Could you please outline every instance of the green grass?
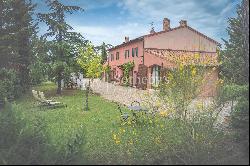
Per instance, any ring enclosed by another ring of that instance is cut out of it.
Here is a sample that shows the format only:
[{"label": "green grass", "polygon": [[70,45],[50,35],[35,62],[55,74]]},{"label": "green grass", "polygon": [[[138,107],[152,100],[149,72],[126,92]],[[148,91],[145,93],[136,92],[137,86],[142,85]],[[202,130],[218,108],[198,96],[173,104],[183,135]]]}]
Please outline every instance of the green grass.
[{"label": "green grass", "polygon": [[[223,135],[202,122],[193,125],[184,123],[178,120],[158,117],[156,118],[150,118],[142,117],[134,124],[131,120],[124,124],[120,120],[120,114],[117,108],[117,104],[108,101],[96,95],[90,95],[90,111],[83,111],[84,92],[75,90],[64,90],[61,96],[56,95],[56,86],[50,82],[33,88],[34,89],[44,91],[46,96],[67,104],[67,108],[48,109],[44,108],[40,109],[30,93],[25,95],[11,106],[17,118],[26,123],[26,128],[33,130],[34,126],[41,125],[42,135],[45,140],[45,144],[62,157],[65,156],[70,156],[68,160],[61,162],[65,164],[73,163],[76,164],[167,164],[195,164],[213,162],[218,163],[219,157],[224,154],[218,150],[217,146],[223,139]],[[50,155],[45,151],[45,157],[48,163],[60,163],[60,157],[55,161],[49,161]],[[123,111],[128,111],[124,107]]]}]

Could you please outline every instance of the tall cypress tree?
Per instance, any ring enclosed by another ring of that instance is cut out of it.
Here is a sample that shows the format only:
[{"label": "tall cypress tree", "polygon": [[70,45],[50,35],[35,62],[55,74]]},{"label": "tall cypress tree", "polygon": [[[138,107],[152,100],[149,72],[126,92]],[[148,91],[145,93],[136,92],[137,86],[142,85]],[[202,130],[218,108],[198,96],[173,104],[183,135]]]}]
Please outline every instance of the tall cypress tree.
[{"label": "tall cypress tree", "polygon": [[32,54],[31,53],[31,42],[32,36],[36,33],[35,28],[36,30],[36,25],[34,22],[32,17],[35,6],[31,2],[30,0],[4,0],[0,2],[0,6],[1,10],[0,11],[1,16],[0,23],[1,21],[0,30],[0,56],[1,60],[0,67],[14,68],[17,72],[20,80],[20,84],[23,90],[27,90],[30,84],[29,71],[29,67],[31,59]]},{"label": "tall cypress tree", "polygon": [[74,39],[81,35],[78,34],[73,32],[68,32],[73,29],[70,25],[66,23],[65,18],[65,14],[67,13],[71,14],[75,11],[83,10],[80,7],[76,6],[68,6],[64,5],[57,0],[47,0],[46,2],[50,10],[50,13],[41,14],[40,12],[38,15],[39,19],[47,24],[48,28],[48,32],[43,36],[48,37],[48,36],[53,37],[54,48],[53,52],[54,56],[53,63],[55,67],[54,67],[57,77],[57,83],[58,85],[57,94],[61,94],[61,81],[63,78],[63,73],[65,69],[65,65],[67,62],[67,55],[66,55],[68,51],[66,50],[67,46],[67,42],[69,42],[72,38]]},{"label": "tall cypress tree", "polygon": [[7,66],[12,59],[13,61],[15,51],[14,47],[14,43],[15,35],[13,29],[14,23],[13,25],[12,8],[12,1],[7,0],[3,0],[1,1],[0,2],[0,13],[1,17],[0,18],[0,67],[2,68],[7,67]]},{"label": "tall cypress tree", "polygon": [[106,62],[108,53],[108,49],[109,49],[113,46],[111,44],[107,44],[103,42],[102,45],[95,47],[95,50],[101,54],[102,60],[102,64],[104,64]]},{"label": "tall cypress tree", "polygon": [[225,45],[226,47],[224,51],[222,53],[222,63],[223,61],[222,69],[222,73],[228,81],[238,84],[242,85],[243,84],[249,83],[249,0],[242,0],[241,4],[238,6],[237,11],[237,16],[234,18],[230,18],[229,21],[229,26],[227,30],[229,35],[229,41],[225,41]]},{"label": "tall cypress tree", "polygon": [[30,0],[29,1],[21,0],[17,0],[13,1],[13,7],[14,11],[13,16],[14,18],[16,31],[18,31],[16,38],[16,43],[18,56],[15,61],[18,64],[19,68],[19,76],[21,85],[25,90],[29,88],[30,84],[29,69],[29,65],[31,64],[32,54],[32,50],[31,46],[32,36],[37,33],[36,32],[36,25],[33,21],[32,17],[35,5],[32,4]]}]

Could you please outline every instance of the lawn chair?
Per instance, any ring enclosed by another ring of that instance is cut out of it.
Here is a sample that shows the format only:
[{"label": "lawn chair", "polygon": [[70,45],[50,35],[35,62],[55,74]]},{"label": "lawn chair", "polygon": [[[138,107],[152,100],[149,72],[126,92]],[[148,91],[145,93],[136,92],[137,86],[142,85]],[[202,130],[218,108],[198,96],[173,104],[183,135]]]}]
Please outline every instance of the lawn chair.
[{"label": "lawn chair", "polygon": [[67,107],[67,105],[63,104],[63,103],[51,100],[47,100],[44,95],[44,93],[39,91],[40,92],[38,92],[34,90],[32,90],[32,93],[35,99],[41,103],[40,107],[41,106],[46,106],[54,108],[59,107]]},{"label": "lawn chair", "polygon": [[118,103],[118,109],[121,115],[121,120],[126,121],[127,121],[130,116],[128,113],[123,113],[120,105]]}]

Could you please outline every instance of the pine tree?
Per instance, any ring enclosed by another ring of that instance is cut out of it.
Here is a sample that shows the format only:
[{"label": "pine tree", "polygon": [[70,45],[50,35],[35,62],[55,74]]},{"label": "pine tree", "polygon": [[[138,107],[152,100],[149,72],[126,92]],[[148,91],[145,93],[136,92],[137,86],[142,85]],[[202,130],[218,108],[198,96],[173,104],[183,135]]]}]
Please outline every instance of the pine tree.
[{"label": "pine tree", "polygon": [[53,52],[54,60],[53,58],[54,69],[57,76],[56,77],[58,86],[57,93],[57,94],[61,94],[61,87],[62,89],[61,81],[63,78],[63,73],[65,70],[65,66],[67,66],[68,60],[67,55],[68,57],[68,49],[67,51],[68,46],[68,42],[75,41],[78,37],[79,39],[81,35],[74,32],[68,32],[73,29],[70,25],[66,23],[65,18],[65,14],[67,13],[71,14],[75,11],[79,11],[83,10],[80,7],[76,6],[66,6],[61,3],[57,0],[47,0],[46,2],[50,10],[50,13],[41,14],[40,12],[38,15],[39,19],[47,24],[48,28],[48,32],[43,36],[48,37],[48,36],[53,37],[53,44],[55,45],[51,46],[54,48]]}]

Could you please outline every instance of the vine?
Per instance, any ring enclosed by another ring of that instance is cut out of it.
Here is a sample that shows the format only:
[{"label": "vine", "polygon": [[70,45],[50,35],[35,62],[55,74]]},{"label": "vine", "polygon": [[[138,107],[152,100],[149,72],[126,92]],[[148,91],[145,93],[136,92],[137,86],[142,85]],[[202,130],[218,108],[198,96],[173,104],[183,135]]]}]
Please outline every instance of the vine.
[{"label": "vine", "polygon": [[109,65],[108,65],[104,67],[103,70],[104,71],[106,76],[105,77],[105,81],[108,81],[109,82],[111,70],[111,66]]},{"label": "vine", "polygon": [[128,86],[129,84],[129,72],[132,71],[135,65],[134,62],[128,62],[126,63],[122,65],[121,64],[121,68],[123,71],[123,76],[124,84]]}]

